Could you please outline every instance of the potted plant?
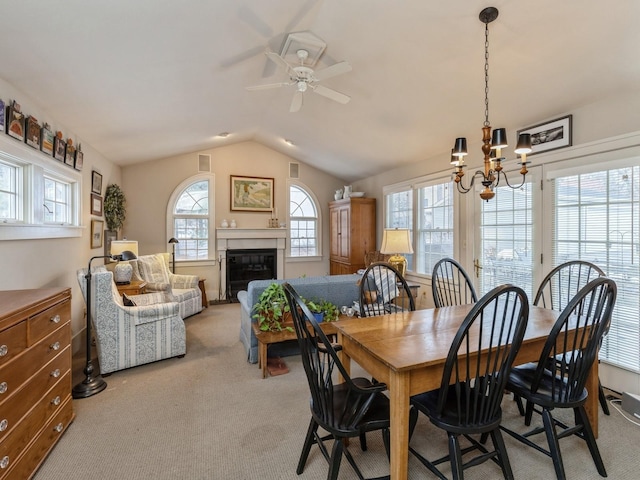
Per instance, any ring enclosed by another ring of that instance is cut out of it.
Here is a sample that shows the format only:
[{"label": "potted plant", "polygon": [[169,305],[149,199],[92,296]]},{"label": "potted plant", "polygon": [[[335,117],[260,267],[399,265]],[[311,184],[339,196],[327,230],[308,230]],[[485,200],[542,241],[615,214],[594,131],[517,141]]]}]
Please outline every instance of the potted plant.
[{"label": "potted plant", "polygon": [[337,320],[339,314],[339,310],[337,306],[330,302],[325,300],[318,300],[314,301],[304,301],[314,315],[319,323],[323,321],[329,322]]},{"label": "potted plant", "polygon": [[108,230],[117,231],[123,226],[126,216],[126,198],[120,187],[116,184],[110,184],[106,189],[103,208],[106,224]]},{"label": "potted plant", "polygon": [[284,325],[284,319],[285,313],[289,312],[289,308],[282,284],[273,282],[260,295],[257,303],[252,307],[255,311],[253,318],[257,319],[260,330],[274,332],[286,330],[292,332],[294,331],[292,327]]}]

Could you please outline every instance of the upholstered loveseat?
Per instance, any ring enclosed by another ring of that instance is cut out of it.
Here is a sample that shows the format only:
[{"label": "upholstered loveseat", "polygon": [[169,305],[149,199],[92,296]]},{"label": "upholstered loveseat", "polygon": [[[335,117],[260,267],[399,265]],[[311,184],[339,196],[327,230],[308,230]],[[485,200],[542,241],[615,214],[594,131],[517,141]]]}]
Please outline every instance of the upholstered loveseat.
[{"label": "upholstered loveseat", "polygon": [[340,307],[344,305],[351,306],[359,297],[359,288],[357,282],[361,276],[354,274],[344,275],[323,276],[278,280],[255,280],[250,282],[247,289],[239,292],[237,296],[241,306],[240,339],[245,348],[249,363],[256,363],[258,359],[258,343],[251,324],[257,320],[252,318],[254,313],[253,307],[264,290],[273,282],[280,283],[289,282],[301,296],[310,300],[321,299],[329,301]]},{"label": "upholstered loveseat", "polygon": [[133,268],[133,279],[147,281],[146,292],[164,292],[170,294],[173,301],[179,302],[180,315],[183,319],[202,311],[202,295],[198,285],[199,279],[197,275],[173,274],[169,267],[169,253],[160,253],[149,255],[141,255],[135,260],[130,261]]},{"label": "upholstered loveseat", "polygon": [[[171,301],[166,292],[130,296],[136,306],[124,306],[122,297],[119,293],[113,280],[113,274],[102,266],[92,270],[91,311],[92,324],[96,339],[97,351],[101,374],[107,374],[116,371],[168,358],[186,355],[186,331],[184,323],[179,314],[179,304]],[[77,270],[77,278],[83,295],[86,301],[86,269]]]}]

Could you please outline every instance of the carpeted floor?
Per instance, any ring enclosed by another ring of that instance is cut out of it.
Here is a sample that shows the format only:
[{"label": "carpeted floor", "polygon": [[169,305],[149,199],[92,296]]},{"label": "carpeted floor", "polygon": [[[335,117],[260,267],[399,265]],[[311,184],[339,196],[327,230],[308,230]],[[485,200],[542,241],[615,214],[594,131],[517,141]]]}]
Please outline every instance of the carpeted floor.
[{"label": "carpeted floor", "polygon": [[[181,479],[198,480],[291,479],[318,480],[326,478],[328,465],[314,446],[304,473],[297,477],[295,470],[309,419],[307,385],[299,356],[287,357],[285,361],[290,370],[288,374],[262,379],[257,365],[246,363],[244,350],[239,341],[239,303],[210,306],[201,314],[187,319],[187,355],[181,359],[171,359],[115,373],[107,378],[108,388],[100,394],[73,402],[77,417],[35,476],[35,480],[114,480]],[[632,480],[639,477],[640,457],[636,453],[640,440],[640,428],[627,420],[613,408],[610,418],[600,414],[600,449],[610,479]],[[515,477],[523,479],[555,479],[551,459],[505,437]],[[584,442],[574,437],[560,441],[568,479],[600,479]],[[380,435],[369,435],[369,451],[363,453],[354,445],[352,450],[366,477],[389,474]],[[421,418],[411,444],[432,456],[447,452],[446,435]],[[490,462],[465,472],[466,479],[492,479],[502,477],[498,467]],[[514,429],[522,423],[513,402],[504,401],[504,422]],[[435,478],[411,457],[409,478]],[[343,462],[339,478],[349,480],[357,478],[347,463]],[[81,381],[82,357],[80,353],[74,381]]]}]

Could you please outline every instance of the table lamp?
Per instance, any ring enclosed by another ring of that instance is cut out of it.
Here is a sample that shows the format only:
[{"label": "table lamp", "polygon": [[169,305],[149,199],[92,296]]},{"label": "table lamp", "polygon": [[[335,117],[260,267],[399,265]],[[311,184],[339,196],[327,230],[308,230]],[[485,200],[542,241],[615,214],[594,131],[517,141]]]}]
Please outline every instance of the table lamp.
[{"label": "table lamp", "polygon": [[118,261],[127,261],[137,258],[133,252],[129,251],[124,251],[120,254],[116,255],[94,256],[89,261],[87,271],[85,275],[86,285],[86,365],[83,371],[85,375],[85,379],[73,387],[72,392],[72,397],[77,399],[82,398],[86,398],[98,393],[105,389],[107,385],[103,378],[99,375],[95,376],[93,374],[94,369],[91,359],[91,327],[92,323],[91,318],[92,277],[91,266],[92,261],[99,258],[107,258]]},{"label": "table lamp", "polygon": [[179,241],[174,237],[173,237],[167,242],[172,245],[172,273],[176,274],[175,273],[175,244],[179,243]]},{"label": "table lamp", "polygon": [[384,229],[382,243],[380,251],[383,254],[391,254],[391,257],[388,262],[395,267],[403,277],[405,276],[407,263],[406,258],[401,254],[413,254],[413,249],[411,243],[410,231],[407,229]]},{"label": "table lamp", "polygon": [[124,239],[119,241],[115,240],[111,242],[111,246],[110,253],[113,258],[122,255],[126,250],[135,256],[132,258],[123,259],[123,262],[119,262],[114,268],[114,279],[117,285],[122,285],[129,284],[132,278],[133,268],[126,260],[134,259],[137,258],[138,252],[138,242]]}]

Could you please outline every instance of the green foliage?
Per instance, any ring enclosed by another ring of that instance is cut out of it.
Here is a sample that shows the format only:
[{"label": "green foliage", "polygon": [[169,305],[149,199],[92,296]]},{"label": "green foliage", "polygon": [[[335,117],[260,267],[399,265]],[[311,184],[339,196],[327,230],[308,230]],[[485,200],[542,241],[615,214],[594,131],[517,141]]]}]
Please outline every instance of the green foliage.
[{"label": "green foliage", "polygon": [[337,306],[330,302],[325,300],[317,300],[313,301],[309,300],[303,300],[312,313],[324,313],[324,321],[329,322],[337,320],[339,314],[339,310]]},{"label": "green foliage", "polygon": [[293,328],[282,324],[284,313],[289,311],[289,307],[286,298],[282,284],[272,283],[262,292],[257,302],[253,307],[256,312],[252,317],[258,320],[259,327],[261,331],[268,331],[275,332],[285,330],[293,332]]},{"label": "green foliage", "polygon": [[123,226],[126,216],[126,198],[120,187],[116,184],[111,184],[106,188],[103,209],[108,230],[118,230]]}]

